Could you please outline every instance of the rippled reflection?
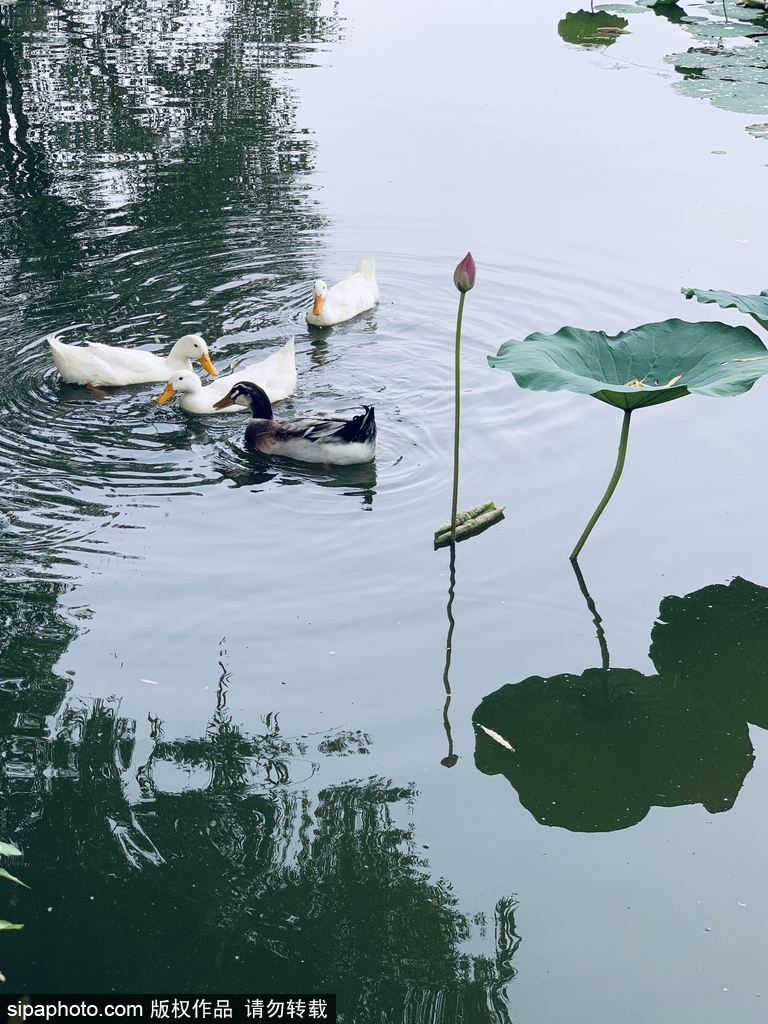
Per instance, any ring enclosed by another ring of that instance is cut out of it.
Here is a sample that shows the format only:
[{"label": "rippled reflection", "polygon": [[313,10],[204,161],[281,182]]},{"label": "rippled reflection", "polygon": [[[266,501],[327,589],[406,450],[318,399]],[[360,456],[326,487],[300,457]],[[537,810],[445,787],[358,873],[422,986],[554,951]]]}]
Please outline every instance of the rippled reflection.
[{"label": "rippled reflection", "polygon": [[296,98],[284,76],[285,69],[310,65],[318,44],[343,37],[338,14],[322,15],[315,0],[297,4],[147,2],[125,8],[99,1],[54,6],[35,2],[1,10],[0,19],[0,143],[4,156],[0,205],[3,300],[0,310],[5,355],[0,404],[9,426],[0,441],[0,471],[12,481],[0,500],[0,517],[7,526],[0,555],[24,548],[35,562],[42,550],[62,555],[103,546],[94,535],[131,504],[141,504],[157,492],[195,487],[221,479],[202,461],[192,470],[172,454],[187,435],[156,416],[146,389],[125,389],[100,402],[83,390],[60,385],[43,337],[52,330],[71,328],[67,341],[94,340],[150,345],[160,352],[191,327],[215,342],[224,331],[228,359],[262,351],[291,333],[305,283],[315,275],[300,253],[325,224],[305,180],[313,167],[314,141],[296,122]]},{"label": "rippled reflection", "polygon": [[[24,847],[29,883],[44,892],[57,879],[45,911],[30,900],[18,908],[28,925],[16,949],[21,959],[4,964],[14,991],[32,983],[49,991],[99,990],[105,972],[119,991],[249,991],[257,977],[261,988],[323,990],[337,991],[344,1020],[407,1019],[415,1022],[481,1020],[509,1024],[505,986],[515,977],[513,959],[519,943],[513,898],[498,900],[493,922],[460,913],[448,883],[431,879],[428,860],[416,847],[407,811],[417,792],[364,772],[372,737],[350,728],[298,737],[286,732],[277,713],[266,713],[261,735],[249,735],[233,719],[226,704],[230,679],[223,662],[214,711],[203,736],[170,739],[161,720],[150,716],[150,739],[138,743],[138,722],[122,717],[118,699],[66,705],[50,722],[50,732],[30,755],[36,773],[50,780],[44,791],[17,790],[4,809],[10,837]],[[340,758],[352,758],[348,772],[356,779],[318,786],[318,772]],[[106,936],[100,946],[76,941],[82,934]],[[476,952],[487,931],[494,954]],[[96,899],[89,899],[95,878],[106,880]]]}]

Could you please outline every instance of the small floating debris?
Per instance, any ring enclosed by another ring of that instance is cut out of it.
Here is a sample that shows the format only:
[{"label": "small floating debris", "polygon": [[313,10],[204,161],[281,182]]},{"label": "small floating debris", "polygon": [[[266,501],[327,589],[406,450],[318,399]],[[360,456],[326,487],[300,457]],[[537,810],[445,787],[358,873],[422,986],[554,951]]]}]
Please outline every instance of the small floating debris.
[{"label": "small floating debris", "polygon": [[480,723],[477,723],[482,730],[491,738],[512,752],[515,752],[515,748],[502,736],[498,733],[488,728]]}]

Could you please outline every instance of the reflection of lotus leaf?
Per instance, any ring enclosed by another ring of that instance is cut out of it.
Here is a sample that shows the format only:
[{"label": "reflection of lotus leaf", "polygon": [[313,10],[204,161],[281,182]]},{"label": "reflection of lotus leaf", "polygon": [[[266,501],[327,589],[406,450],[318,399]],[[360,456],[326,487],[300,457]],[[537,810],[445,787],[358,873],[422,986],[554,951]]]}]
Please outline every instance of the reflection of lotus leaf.
[{"label": "reflection of lotus leaf", "polygon": [[565,326],[553,335],[534,333],[521,342],[512,340],[504,343],[495,357],[488,357],[489,365],[510,371],[520,386],[535,390],[568,390],[589,395],[626,410],[658,404],[692,393],[711,396],[733,396],[747,391],[762,374],[768,371],[768,351],[755,334],[745,327],[733,327],[715,322],[690,323],[672,318],[664,322],[646,324],[614,336]]},{"label": "reflection of lotus leaf", "polygon": [[[483,700],[473,715],[477,728],[475,761],[484,774],[504,774],[518,791],[521,802],[539,822],[578,831],[613,831],[634,825],[646,816],[651,807],[701,803],[712,813],[731,807],[753,760],[746,722],[739,729],[721,717],[720,709],[691,708],[691,701],[657,676],[647,677],[631,669],[594,669],[577,676],[565,674],[546,680],[536,676],[503,687]],[[511,751],[486,732],[486,728],[503,737],[515,750]]]},{"label": "reflection of lotus leaf", "polygon": [[629,669],[589,669],[579,676],[567,674],[547,679],[533,677],[505,686],[483,699],[474,714],[477,767],[486,774],[504,774],[517,790],[524,806],[542,823],[580,831],[606,831],[628,827],[643,819],[651,807],[701,803],[710,813],[730,809],[753,762],[748,723],[768,728],[768,590],[736,577],[729,586],[713,585],[683,598],[665,597],[652,636],[651,657],[659,675],[649,677]]},{"label": "reflection of lotus leaf", "polygon": [[565,14],[565,18],[558,23],[558,33],[565,42],[577,45],[592,46],[607,46],[614,42],[617,35],[621,34],[628,25],[627,20],[605,11],[597,11],[593,13],[585,10]]},{"label": "reflection of lotus leaf", "polygon": [[661,601],[658,621],[652,631],[651,657],[655,666],[664,678],[674,679],[684,691],[719,706],[723,717],[735,717],[768,730],[768,590],[736,576],[729,585],[712,585],[682,598],[670,596]]},{"label": "reflection of lotus leaf", "polygon": [[681,288],[682,293],[689,299],[695,297],[701,303],[715,303],[722,308],[734,308],[750,315],[765,328],[768,329],[768,290],[764,290],[757,294],[745,294],[735,293],[724,290],[707,290],[691,288]]}]

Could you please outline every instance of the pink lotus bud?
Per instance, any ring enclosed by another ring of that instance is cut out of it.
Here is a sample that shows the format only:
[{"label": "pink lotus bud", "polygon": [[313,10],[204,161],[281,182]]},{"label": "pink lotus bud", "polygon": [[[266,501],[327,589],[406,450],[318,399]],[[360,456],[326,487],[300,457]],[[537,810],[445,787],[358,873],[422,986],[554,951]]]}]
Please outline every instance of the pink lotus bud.
[{"label": "pink lotus bud", "polygon": [[474,286],[476,277],[476,266],[473,257],[469,251],[460,263],[459,263],[454,272],[454,283],[458,290],[462,292],[467,292]]}]

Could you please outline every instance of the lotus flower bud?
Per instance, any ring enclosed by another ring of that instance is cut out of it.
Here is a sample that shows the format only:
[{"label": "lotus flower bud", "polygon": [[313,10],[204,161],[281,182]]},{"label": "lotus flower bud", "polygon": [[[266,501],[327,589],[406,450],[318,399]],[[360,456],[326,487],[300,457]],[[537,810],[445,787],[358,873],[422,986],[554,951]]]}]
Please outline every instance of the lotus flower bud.
[{"label": "lotus flower bud", "polygon": [[474,286],[476,277],[476,266],[472,255],[468,252],[462,261],[459,263],[454,272],[454,283],[458,290],[462,292],[467,292]]}]

